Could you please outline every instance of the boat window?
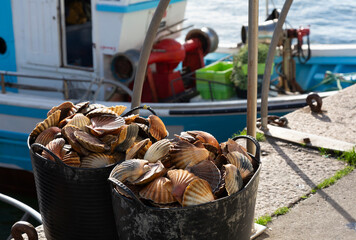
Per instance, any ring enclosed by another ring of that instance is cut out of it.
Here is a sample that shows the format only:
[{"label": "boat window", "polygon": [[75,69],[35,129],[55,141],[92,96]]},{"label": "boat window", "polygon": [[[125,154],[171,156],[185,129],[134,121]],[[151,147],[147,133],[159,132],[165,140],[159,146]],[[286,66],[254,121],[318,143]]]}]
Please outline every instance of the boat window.
[{"label": "boat window", "polygon": [[7,49],[6,43],[4,39],[0,37],[0,54],[5,54]]},{"label": "boat window", "polygon": [[65,58],[64,64],[68,66],[87,67],[92,68],[93,66],[92,29],[91,6],[91,0],[65,0],[64,5],[64,12],[65,16],[64,29],[63,29],[65,37],[64,41],[65,41]]}]

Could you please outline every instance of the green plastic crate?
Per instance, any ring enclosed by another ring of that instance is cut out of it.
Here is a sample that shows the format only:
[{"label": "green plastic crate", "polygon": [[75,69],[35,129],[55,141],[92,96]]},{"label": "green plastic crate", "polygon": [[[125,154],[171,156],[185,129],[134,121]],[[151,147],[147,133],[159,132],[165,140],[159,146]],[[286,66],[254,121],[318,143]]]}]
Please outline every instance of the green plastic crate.
[{"label": "green plastic crate", "polygon": [[234,96],[235,92],[233,88],[230,80],[230,76],[232,72],[233,66],[233,62],[219,62],[207,66],[203,68],[196,71],[196,87],[203,99],[211,99],[211,96],[209,86],[209,82],[201,80],[202,79],[226,84],[228,85],[223,85],[215,83],[211,83],[212,95],[214,99],[219,100],[228,99]]}]

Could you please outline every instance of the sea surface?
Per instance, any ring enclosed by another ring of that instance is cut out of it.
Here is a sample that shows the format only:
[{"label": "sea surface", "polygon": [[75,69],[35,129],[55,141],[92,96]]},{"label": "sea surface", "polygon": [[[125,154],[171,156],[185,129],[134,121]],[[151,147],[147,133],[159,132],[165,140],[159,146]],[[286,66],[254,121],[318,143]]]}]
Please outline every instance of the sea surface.
[{"label": "sea surface", "polygon": [[[339,43],[346,44],[356,43],[356,0],[326,0],[322,1],[310,0],[295,0],[292,5],[288,14],[285,28],[289,28],[310,27],[310,43],[333,44]],[[214,29],[218,33],[220,45],[235,45],[241,42],[241,27],[248,24],[248,0],[223,0],[219,1],[213,0],[188,0],[185,17],[187,20],[183,26],[188,26],[194,23],[194,28],[209,27]],[[259,1],[259,24],[266,20],[266,1]],[[269,13],[275,8],[282,9],[285,0],[274,0],[269,2]]]}]

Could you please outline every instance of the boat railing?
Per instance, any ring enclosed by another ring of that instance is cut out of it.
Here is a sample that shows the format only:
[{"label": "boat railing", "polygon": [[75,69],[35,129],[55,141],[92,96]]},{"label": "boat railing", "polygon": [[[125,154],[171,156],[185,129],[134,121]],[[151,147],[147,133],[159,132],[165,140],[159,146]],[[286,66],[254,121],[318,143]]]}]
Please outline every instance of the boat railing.
[{"label": "boat railing", "polygon": [[[24,212],[24,214],[20,220],[21,221],[25,221],[32,217],[41,224],[42,223],[42,219],[40,213],[35,210],[34,209],[18,200],[4,194],[0,193],[0,201],[6,203],[15,207],[23,212]],[[8,240],[11,239],[11,234],[8,238]]]},{"label": "boat railing", "polygon": [[[133,94],[132,90],[122,83],[118,81],[102,78],[97,77],[97,78],[94,77],[90,79],[73,78],[50,76],[38,75],[8,71],[0,71],[1,85],[1,90],[3,94],[6,93],[6,87],[31,90],[45,91],[62,92],[65,100],[69,99],[69,88],[68,83],[73,82],[82,82],[90,84],[89,89],[92,85],[96,84],[98,89],[105,84],[111,85],[115,87],[118,87],[124,90],[131,98]],[[5,76],[10,76],[39,79],[63,81],[63,89],[59,89],[52,87],[44,86],[40,86],[25,84],[21,84],[13,82],[9,82],[5,81]],[[93,95],[96,96],[96,94]]]}]

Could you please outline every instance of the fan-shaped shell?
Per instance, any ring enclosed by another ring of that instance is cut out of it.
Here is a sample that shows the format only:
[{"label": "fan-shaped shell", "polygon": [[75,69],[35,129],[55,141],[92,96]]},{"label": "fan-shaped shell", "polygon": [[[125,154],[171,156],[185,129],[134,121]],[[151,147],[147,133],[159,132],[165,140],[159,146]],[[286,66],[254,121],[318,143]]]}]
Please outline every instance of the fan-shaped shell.
[{"label": "fan-shaped shell", "polygon": [[186,132],[202,142],[208,149],[208,150],[213,151],[217,153],[220,153],[221,151],[220,146],[218,142],[214,136],[207,132],[201,131],[188,131]]},{"label": "fan-shaped shell", "polygon": [[167,137],[168,133],[165,126],[163,122],[158,116],[154,115],[150,115],[148,118],[149,124],[149,132],[154,139],[159,140],[163,139],[163,138]]},{"label": "fan-shaped shell", "polygon": [[161,161],[165,158],[166,158],[168,154],[171,149],[171,144],[169,140],[167,139],[162,139],[153,144],[152,145],[147,151],[145,155],[144,154],[144,159],[149,161],[150,162],[155,163],[153,162]]},{"label": "fan-shaped shell", "polygon": [[219,184],[221,180],[221,175],[220,171],[212,161],[208,160],[204,160],[188,169],[187,170],[192,173],[198,177],[207,181],[211,187],[213,191],[214,192],[219,186]]},{"label": "fan-shaped shell", "polygon": [[125,125],[123,126],[121,131],[119,137],[115,150],[116,151],[126,152],[127,149],[130,148],[135,141],[137,137],[138,133],[138,126],[135,124],[131,124],[129,125]]},{"label": "fan-shaped shell", "polygon": [[176,200],[168,190],[164,186],[165,182],[166,183],[171,181],[167,178],[163,177],[159,177],[150,183],[139,192],[140,197],[141,197],[145,199],[150,200],[156,203],[161,204],[167,204],[171,203],[176,202]]},{"label": "fan-shaped shell", "polygon": [[231,152],[227,154],[227,158],[228,162],[234,165],[239,169],[242,179],[244,179],[253,173],[253,168],[252,164],[247,157],[239,152],[235,151],[236,152]]},{"label": "fan-shaped shell", "polygon": [[236,151],[239,152],[249,159],[252,164],[252,159],[248,154],[246,149],[238,143],[235,141],[231,139],[227,139],[229,140],[226,143],[226,147],[227,153],[234,152]]},{"label": "fan-shaped shell", "polygon": [[[62,160],[66,152],[63,148],[64,144],[65,146],[65,141],[63,138],[59,138],[53,140],[46,145],[46,148],[56,155],[60,160]],[[46,151],[43,151],[42,154],[43,157],[50,160],[55,161],[53,157]]]},{"label": "fan-shaped shell", "polygon": [[140,159],[144,159],[144,156],[146,152],[152,144],[152,143],[149,138],[147,138],[135,144],[130,148],[127,151],[126,155],[126,159],[132,159],[136,158]]},{"label": "fan-shaped shell", "polygon": [[67,124],[66,126],[62,128],[61,132],[62,134],[71,146],[78,154],[83,155],[88,155],[89,153],[89,152],[86,148],[82,147],[78,140],[77,139],[74,135],[74,132],[78,131],[82,131],[76,126],[70,125]]},{"label": "fan-shaped shell", "polygon": [[132,182],[133,184],[140,185],[148,183],[157,178],[162,176],[166,174],[167,170],[166,170],[161,162],[156,162],[158,163],[149,163],[150,170],[145,173],[136,180],[137,181]]},{"label": "fan-shaped shell", "polygon": [[114,106],[108,107],[108,109],[114,112],[118,115],[120,116],[126,109],[128,107],[121,105],[118,105]]},{"label": "fan-shaped shell", "polygon": [[197,178],[194,174],[191,173],[186,170],[179,169],[175,169],[173,170],[169,170],[167,173],[168,178],[172,181],[170,184],[166,184],[165,186],[180,203],[182,202],[183,195],[186,188],[190,182]]},{"label": "fan-shaped shell", "polygon": [[85,115],[86,115],[92,111],[96,109],[103,108],[107,107],[105,105],[94,103],[96,104],[90,104],[85,107],[82,108],[80,112],[84,114]]},{"label": "fan-shaped shell", "polygon": [[57,127],[50,127],[39,134],[35,141],[35,143],[38,143],[43,145],[44,146],[45,146],[57,136],[61,131],[61,129]]},{"label": "fan-shaped shell", "polygon": [[138,119],[139,115],[137,114],[132,114],[128,116],[126,116],[124,117],[125,123],[128,125],[134,122],[137,117]]},{"label": "fan-shaped shell", "polygon": [[75,130],[74,135],[80,144],[85,148],[90,151],[99,153],[100,152],[104,152],[110,150],[110,147],[108,146],[103,142],[97,138],[85,132],[81,131],[76,131]]},{"label": "fan-shaped shell", "polygon": [[75,167],[79,167],[81,163],[79,155],[76,152],[72,151],[64,155],[63,159],[62,160],[64,163],[70,166]]},{"label": "fan-shaped shell", "polygon": [[170,153],[170,163],[178,168],[182,168],[183,169],[187,167],[188,166],[193,166],[198,163],[202,161],[207,159],[209,156],[209,151],[204,148],[200,148],[196,147],[192,144],[182,140],[180,140],[175,144],[174,144],[172,149]]},{"label": "fan-shaped shell", "polygon": [[83,113],[77,113],[69,120],[67,124],[73,125],[78,127],[82,130],[85,131],[86,129],[85,127],[90,124],[90,119],[82,114]]},{"label": "fan-shaped shell", "polygon": [[82,158],[81,165],[82,168],[100,168],[114,163],[117,162],[117,158],[115,156],[102,153],[92,153]]},{"label": "fan-shaped shell", "polygon": [[84,101],[86,102],[82,102],[75,104],[75,108],[77,109],[77,113],[83,113],[82,111],[89,106],[90,102],[88,101]]},{"label": "fan-shaped shell", "polygon": [[52,107],[52,108],[47,114],[47,116],[49,116],[58,110],[61,110],[60,120],[61,120],[76,113],[77,111],[77,109],[72,102],[68,101],[66,102],[64,102],[58,106]]},{"label": "fan-shaped shell", "polygon": [[231,164],[226,164],[228,165],[224,165],[225,171],[225,187],[228,194],[229,195],[239,191],[243,186],[243,181],[239,171],[237,167]]},{"label": "fan-shaped shell", "polygon": [[100,137],[109,134],[116,134],[120,132],[121,131],[121,127],[124,126],[125,122],[123,118],[121,117],[110,116],[102,115],[104,116],[99,116],[93,117],[90,119],[91,125],[89,126],[88,127],[93,135]]},{"label": "fan-shaped shell", "polygon": [[106,108],[101,108],[95,109],[89,112],[86,116],[90,118],[96,117],[99,116],[105,116],[103,115],[108,116],[116,117],[120,116],[118,115],[113,111],[108,108],[104,107]]},{"label": "fan-shaped shell", "polygon": [[61,112],[62,111],[58,110],[56,111],[45,119],[45,120],[37,124],[33,131],[30,134],[30,138],[33,138],[37,136],[42,132],[48,128],[52,127],[53,126],[57,126],[59,122],[60,118]]},{"label": "fan-shaped shell", "polygon": [[211,188],[208,182],[202,179],[198,178],[189,183],[189,184],[184,192],[182,204],[183,208],[185,206],[189,206],[196,205],[212,201],[214,200],[214,196],[212,192]]},{"label": "fan-shaped shell", "polygon": [[127,181],[131,183],[138,179],[141,176],[145,173],[150,170],[150,168],[147,160],[133,159],[129,159],[131,160],[126,160],[116,166],[115,167],[111,172],[110,177],[116,178],[118,180],[122,182]]},{"label": "fan-shaped shell", "polygon": [[181,139],[182,140],[189,141],[187,142],[194,143],[196,140],[196,138],[186,132],[181,132],[180,135],[174,135],[177,137]]}]

